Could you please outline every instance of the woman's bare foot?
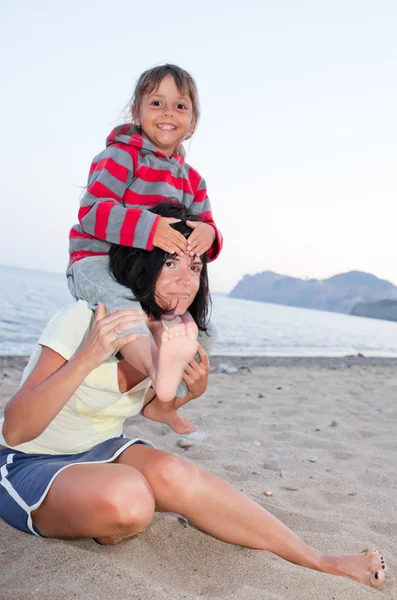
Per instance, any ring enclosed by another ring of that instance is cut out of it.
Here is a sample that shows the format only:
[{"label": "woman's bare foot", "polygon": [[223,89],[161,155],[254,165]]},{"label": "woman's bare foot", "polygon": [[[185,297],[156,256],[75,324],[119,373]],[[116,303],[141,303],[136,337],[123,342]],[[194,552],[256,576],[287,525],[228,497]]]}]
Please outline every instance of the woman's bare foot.
[{"label": "woman's bare foot", "polygon": [[153,334],[158,348],[158,357],[156,373],[154,384],[157,398],[162,402],[171,402],[175,397],[176,391],[179,383],[182,379],[184,370],[186,366],[193,357],[197,351],[198,344],[197,340],[198,330],[196,323],[187,312],[183,317],[178,317],[171,320],[163,320],[161,323],[162,330],[157,326],[152,329]]},{"label": "woman's bare foot", "polygon": [[361,554],[355,555],[326,556],[320,570],[324,572],[347,577],[373,588],[378,588],[385,582],[385,571],[387,571],[387,567],[383,557],[377,550],[371,550]]},{"label": "woman's bare foot", "polygon": [[174,402],[167,403],[161,402],[156,397],[142,409],[141,414],[148,419],[166,424],[177,433],[182,435],[196,431],[196,427],[185,417],[178,414],[174,406]]}]

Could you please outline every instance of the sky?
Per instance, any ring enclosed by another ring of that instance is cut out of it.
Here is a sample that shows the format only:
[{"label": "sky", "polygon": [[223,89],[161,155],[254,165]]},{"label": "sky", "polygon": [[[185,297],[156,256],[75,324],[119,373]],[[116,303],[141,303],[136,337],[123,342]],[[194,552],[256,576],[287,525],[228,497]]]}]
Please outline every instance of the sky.
[{"label": "sky", "polygon": [[393,0],[254,0],[236,1],[202,0],[198,3],[136,2],[129,0],[70,0],[66,3],[41,0],[3,0],[0,4],[0,125],[3,142],[0,147],[1,195],[0,263],[63,273],[68,260],[68,231],[76,221],[79,201],[93,156],[103,149],[106,136],[114,126],[125,121],[125,112],[138,74],[152,66],[173,61],[193,74],[199,88],[202,116],[197,133],[187,145],[187,160],[206,179],[214,217],[225,238],[223,253],[210,267],[211,290],[229,292],[244,275],[270,270],[295,277],[326,278],[342,271],[362,270],[397,283],[396,221],[397,107],[397,3]]}]

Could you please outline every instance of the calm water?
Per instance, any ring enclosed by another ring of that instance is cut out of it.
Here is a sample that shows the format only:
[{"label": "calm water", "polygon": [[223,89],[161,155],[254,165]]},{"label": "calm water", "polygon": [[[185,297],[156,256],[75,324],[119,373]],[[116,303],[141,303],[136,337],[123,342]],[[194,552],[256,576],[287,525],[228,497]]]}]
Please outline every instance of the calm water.
[{"label": "calm water", "polygon": [[[260,355],[335,356],[360,353],[370,356],[397,356],[397,323],[375,320],[317,311],[233,299],[220,295],[213,295],[213,319],[220,333],[215,353],[235,355]],[[64,275],[0,266],[0,355],[24,355],[29,354],[48,318],[61,307],[71,301]]]}]

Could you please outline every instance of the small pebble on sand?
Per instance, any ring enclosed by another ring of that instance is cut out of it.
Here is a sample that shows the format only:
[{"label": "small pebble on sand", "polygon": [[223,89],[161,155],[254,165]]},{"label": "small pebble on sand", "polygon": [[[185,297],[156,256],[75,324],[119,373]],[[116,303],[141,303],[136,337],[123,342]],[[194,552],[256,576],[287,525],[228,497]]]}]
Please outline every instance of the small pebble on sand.
[{"label": "small pebble on sand", "polygon": [[194,442],[189,439],[185,438],[180,438],[179,440],[178,438],[177,445],[180,447],[186,449],[192,446]]},{"label": "small pebble on sand", "polygon": [[265,490],[263,493],[264,496],[270,497],[274,495],[274,492],[269,490]]},{"label": "small pebble on sand", "polygon": [[263,464],[263,468],[270,470],[277,470],[279,469],[280,461],[280,456],[276,453],[274,453],[266,458]]}]

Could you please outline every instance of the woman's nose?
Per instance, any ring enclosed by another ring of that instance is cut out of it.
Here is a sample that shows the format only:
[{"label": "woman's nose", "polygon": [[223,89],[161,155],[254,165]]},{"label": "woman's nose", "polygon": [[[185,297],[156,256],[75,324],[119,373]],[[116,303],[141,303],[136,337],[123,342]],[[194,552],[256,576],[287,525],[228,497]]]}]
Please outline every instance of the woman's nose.
[{"label": "woman's nose", "polygon": [[178,283],[186,287],[190,287],[191,283],[190,270],[186,267],[181,267],[181,268],[178,274]]}]

